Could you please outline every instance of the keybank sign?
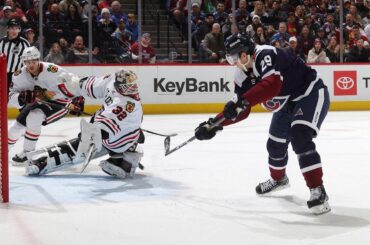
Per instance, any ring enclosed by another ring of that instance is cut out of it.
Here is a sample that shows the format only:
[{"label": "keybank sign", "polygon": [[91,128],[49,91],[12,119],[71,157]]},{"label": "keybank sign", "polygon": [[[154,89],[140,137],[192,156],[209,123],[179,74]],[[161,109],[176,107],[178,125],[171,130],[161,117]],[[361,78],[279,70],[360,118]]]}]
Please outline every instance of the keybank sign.
[{"label": "keybank sign", "polygon": [[205,93],[207,92],[220,93],[231,92],[230,88],[231,86],[229,81],[225,81],[224,78],[219,78],[219,80],[213,81],[200,81],[196,78],[186,78],[182,81],[172,81],[162,77],[163,78],[154,78],[154,92],[161,94],[165,93],[169,93],[177,95],[181,95],[185,93]]}]

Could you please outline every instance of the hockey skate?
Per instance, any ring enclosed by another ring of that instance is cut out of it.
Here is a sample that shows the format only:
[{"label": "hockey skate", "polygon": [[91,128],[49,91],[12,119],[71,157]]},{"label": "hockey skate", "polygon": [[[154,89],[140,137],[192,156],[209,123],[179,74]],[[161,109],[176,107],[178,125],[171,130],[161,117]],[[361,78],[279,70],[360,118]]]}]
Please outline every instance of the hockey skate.
[{"label": "hockey skate", "polygon": [[320,186],[312,189],[310,189],[311,195],[310,199],[307,202],[308,207],[314,214],[318,215],[326,213],[332,211],[328,202],[329,198],[327,194],[326,193],[324,186]]},{"label": "hockey skate", "polygon": [[27,152],[23,152],[19,154],[15,154],[15,155],[12,159],[12,165],[15,166],[22,166],[22,167],[27,165],[27,163],[28,159],[26,153],[27,155]]},{"label": "hockey skate", "polygon": [[256,193],[260,195],[265,195],[263,194],[269,193],[275,191],[281,190],[289,187],[289,180],[287,176],[285,174],[281,179],[277,180],[272,179],[272,178],[264,182],[257,185],[256,188]]},{"label": "hockey skate", "polygon": [[134,172],[134,168],[132,168],[132,164],[121,159],[119,159],[109,158],[109,159],[101,161],[99,165],[102,169],[103,172],[107,173],[107,174],[115,177],[124,179],[128,176],[133,176],[135,171]]},{"label": "hockey skate", "polygon": [[101,161],[99,165],[105,173],[109,175],[124,179],[124,178],[129,177],[134,177],[137,166],[138,167],[143,170],[143,166],[140,162],[144,154],[142,148],[136,144],[128,150],[122,154],[113,155],[109,159]]}]

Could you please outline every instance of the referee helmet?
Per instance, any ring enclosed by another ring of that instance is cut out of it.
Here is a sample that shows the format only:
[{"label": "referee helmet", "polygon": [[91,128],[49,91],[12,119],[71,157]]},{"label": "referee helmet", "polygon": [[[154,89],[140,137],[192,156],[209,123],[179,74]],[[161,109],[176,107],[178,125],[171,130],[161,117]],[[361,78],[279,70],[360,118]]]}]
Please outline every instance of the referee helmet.
[{"label": "referee helmet", "polygon": [[15,26],[20,27],[21,26],[19,21],[17,19],[13,18],[9,20],[7,24],[8,28],[11,27]]}]

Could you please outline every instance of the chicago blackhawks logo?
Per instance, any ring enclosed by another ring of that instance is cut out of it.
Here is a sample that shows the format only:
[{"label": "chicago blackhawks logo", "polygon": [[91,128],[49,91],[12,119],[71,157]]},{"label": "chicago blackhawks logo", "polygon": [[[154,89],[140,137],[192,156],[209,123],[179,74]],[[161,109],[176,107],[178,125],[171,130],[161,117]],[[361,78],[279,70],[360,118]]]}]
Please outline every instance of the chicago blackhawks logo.
[{"label": "chicago blackhawks logo", "polygon": [[52,73],[56,73],[58,71],[58,67],[57,67],[53,65],[49,65],[47,69],[47,71],[51,72]]},{"label": "chicago blackhawks logo", "polygon": [[135,105],[135,104],[129,101],[128,101],[125,107],[125,110],[130,113],[134,111]]}]

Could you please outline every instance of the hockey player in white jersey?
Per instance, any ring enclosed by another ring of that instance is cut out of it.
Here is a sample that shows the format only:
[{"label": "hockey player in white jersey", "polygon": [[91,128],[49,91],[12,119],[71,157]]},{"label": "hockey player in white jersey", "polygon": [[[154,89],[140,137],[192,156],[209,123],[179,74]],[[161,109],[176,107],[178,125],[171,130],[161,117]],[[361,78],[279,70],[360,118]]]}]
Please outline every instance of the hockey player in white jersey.
[{"label": "hockey player in white jersey", "polygon": [[[140,164],[143,152],[137,143],[143,143],[143,135],[140,129],[143,115],[142,107],[139,95],[136,74],[129,70],[122,69],[114,74],[101,77],[92,76],[83,78],[77,83],[66,74],[63,75],[67,81],[67,89],[77,94],[97,99],[103,99],[104,103],[101,109],[94,114],[91,118],[89,127],[92,127],[95,132],[101,132],[101,142],[95,142],[96,145],[101,143],[103,147],[100,151],[95,154],[95,158],[109,153],[109,158],[100,162],[100,166],[107,174],[122,178],[129,176],[134,174],[135,170]],[[78,154],[80,148],[82,144],[80,138],[76,138],[69,141],[60,143],[46,148],[45,150],[41,150],[41,156],[35,157],[25,171],[30,175],[41,175],[67,168],[74,165],[82,163],[85,160],[86,154],[81,158]],[[82,124],[82,132],[81,139],[87,133]]]},{"label": "hockey player in white jersey", "polygon": [[[60,74],[66,73],[65,69],[55,64],[44,62],[40,62],[40,52],[34,47],[28,47],[23,51],[22,59],[24,66],[13,74],[13,83],[10,88],[8,105],[20,109],[20,113],[13,125],[9,128],[8,141],[9,148],[12,148],[21,136],[24,135],[24,140],[23,151],[15,155],[12,159],[14,165],[21,165],[25,164],[27,160],[26,153],[35,149],[39,137],[41,133],[41,128],[64,117],[69,111],[63,107],[69,105],[77,100],[73,100],[76,96],[67,90],[64,83],[59,78]],[[83,98],[79,101],[83,103]]]}]

